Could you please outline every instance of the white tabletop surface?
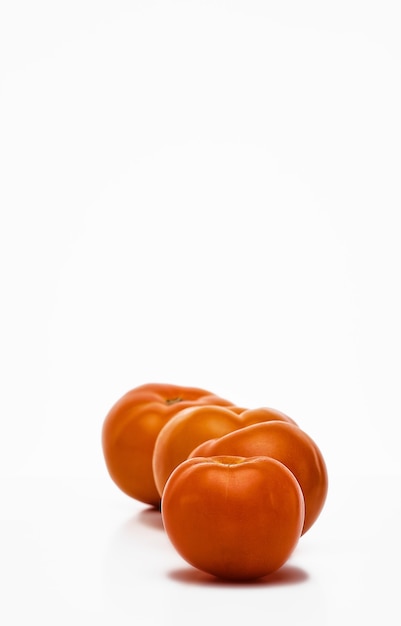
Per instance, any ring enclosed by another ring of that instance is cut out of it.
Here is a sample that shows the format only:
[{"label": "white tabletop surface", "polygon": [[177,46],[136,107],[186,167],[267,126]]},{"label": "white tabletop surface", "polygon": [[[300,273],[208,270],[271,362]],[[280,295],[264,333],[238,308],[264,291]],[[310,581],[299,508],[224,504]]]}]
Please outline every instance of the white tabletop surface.
[{"label": "white tabletop surface", "polygon": [[354,477],[344,480],[333,478],[329,497],[324,512],[310,531],[303,536],[289,561],[273,575],[247,584],[223,582],[193,568],[178,556],[163,529],[159,512],[119,495],[107,481],[76,478],[22,478],[2,485],[1,556],[0,572],[2,589],[1,615],[7,625],[24,624],[28,619],[35,624],[131,624],[140,618],[142,624],[167,623],[183,625],[189,620],[194,624],[226,620],[238,626],[248,619],[272,621],[276,624],[335,625],[342,621],[347,624],[370,617],[373,623],[383,620],[388,624],[397,624],[401,616],[398,600],[399,582],[398,566],[401,555],[399,532],[401,520],[400,479]]},{"label": "white tabletop surface", "polygon": [[[61,3],[2,0],[0,10],[0,622],[7,626],[151,624],[241,624],[260,621],[277,625],[401,624],[400,583],[401,464],[399,451],[401,320],[400,274],[401,58],[399,3],[394,0],[320,2],[217,0],[84,0]],[[246,585],[223,584],[189,567],[175,552],[161,526],[160,514],[120,493],[106,473],[100,445],[101,424],[109,408],[127,390],[150,381],[204,387],[244,407],[272,406],[290,415],[318,443],[327,461],[330,483],[326,508],[283,568],[270,578]]]}]

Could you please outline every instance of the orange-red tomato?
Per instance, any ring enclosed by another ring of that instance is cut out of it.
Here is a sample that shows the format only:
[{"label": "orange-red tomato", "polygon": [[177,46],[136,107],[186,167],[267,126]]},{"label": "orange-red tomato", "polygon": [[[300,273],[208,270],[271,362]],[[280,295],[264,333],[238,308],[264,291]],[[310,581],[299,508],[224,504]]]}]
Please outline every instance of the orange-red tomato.
[{"label": "orange-red tomato", "polygon": [[306,532],[316,520],[322,509],[326,499],[328,488],[328,477],[326,465],[321,451],[309,435],[293,424],[276,421],[272,421],[248,426],[217,439],[207,441],[197,447],[189,454],[189,458],[200,457],[212,457],[218,455],[238,455],[248,457],[260,455],[268,456],[276,459],[288,467],[295,476],[299,483],[305,499],[305,517],[302,535]]},{"label": "orange-red tomato", "polygon": [[[247,409],[242,409],[240,413],[242,420],[246,426],[257,423],[264,422],[277,421],[290,423],[296,426],[297,424],[293,419],[284,413],[273,408],[263,407]],[[233,410],[234,406],[229,408]]]},{"label": "orange-red tomato", "polygon": [[180,411],[163,426],[155,442],[153,457],[153,474],[156,486],[160,495],[170,474],[179,463],[186,459],[192,450],[201,443],[207,440],[222,436],[233,431],[248,425],[265,421],[278,420],[295,425],[292,419],[277,410],[269,408],[243,409],[233,406],[210,406],[192,407]]},{"label": "orange-red tomato", "polygon": [[161,428],[180,410],[187,407],[211,404],[216,405],[232,405],[232,403],[206,390],[193,387],[186,387],[168,384],[149,383],[132,389],[116,402],[107,415],[103,424],[102,435],[102,447],[107,468],[112,479],[123,492],[135,499],[154,506],[160,506],[160,497],[153,478],[152,461],[154,444]]},{"label": "orange-red tomato", "polygon": [[293,474],[279,461],[266,457],[254,457],[250,458],[217,456],[217,457],[188,459],[177,466],[170,476],[164,489],[161,507],[163,523],[167,534],[179,554],[189,563],[200,570],[221,578],[235,580],[250,580],[270,574],[282,566],[287,560],[297,544],[302,530],[304,518],[304,501],[301,489]]}]

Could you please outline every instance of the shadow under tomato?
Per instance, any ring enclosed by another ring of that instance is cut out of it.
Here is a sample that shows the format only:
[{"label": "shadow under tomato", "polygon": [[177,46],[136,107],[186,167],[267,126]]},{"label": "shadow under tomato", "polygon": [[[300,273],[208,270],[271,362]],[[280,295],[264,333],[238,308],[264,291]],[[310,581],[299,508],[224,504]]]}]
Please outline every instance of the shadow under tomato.
[{"label": "shadow under tomato", "polygon": [[161,513],[159,509],[155,507],[147,507],[139,512],[136,518],[140,523],[150,528],[153,528],[159,530],[164,530],[163,522],[162,521]]},{"label": "shadow under tomato", "polygon": [[221,579],[191,567],[182,568],[168,572],[168,577],[177,582],[196,585],[225,586],[235,587],[244,586],[248,587],[259,586],[278,586],[291,585],[303,583],[309,579],[309,575],[302,569],[298,567],[289,565],[284,565],[278,570],[269,575],[250,581],[234,581]]}]

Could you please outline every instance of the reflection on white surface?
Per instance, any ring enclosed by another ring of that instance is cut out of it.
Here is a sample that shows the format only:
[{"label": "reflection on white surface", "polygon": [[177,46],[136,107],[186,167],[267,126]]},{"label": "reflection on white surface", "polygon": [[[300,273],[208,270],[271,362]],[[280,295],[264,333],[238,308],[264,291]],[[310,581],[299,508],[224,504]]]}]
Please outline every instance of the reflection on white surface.
[{"label": "reflection on white surface", "polygon": [[401,522],[401,477],[351,477],[347,479],[333,477],[326,507],[314,526],[301,539],[289,561],[276,573],[252,583],[235,583],[222,581],[196,570],[183,561],[171,545],[163,529],[159,512],[120,494],[105,475],[104,481],[70,478],[40,478],[18,477],[2,483],[3,506],[0,513],[0,581],[4,593],[0,609],[1,622],[11,626],[29,623],[85,624],[90,620],[99,625],[131,624],[140,618],[143,624],[165,623],[185,626],[189,615],[193,624],[202,624],[211,617],[226,620],[236,626],[261,617],[280,625],[298,624],[338,626],[344,613],[350,620],[401,616],[397,601],[398,583],[392,574],[394,565],[401,557],[399,530]]}]

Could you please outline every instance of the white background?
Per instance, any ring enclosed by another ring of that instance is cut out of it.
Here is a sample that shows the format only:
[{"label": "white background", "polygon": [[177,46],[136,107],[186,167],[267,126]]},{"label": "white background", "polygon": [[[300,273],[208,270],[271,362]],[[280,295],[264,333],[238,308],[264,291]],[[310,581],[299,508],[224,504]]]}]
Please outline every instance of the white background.
[{"label": "white background", "polygon": [[[396,0],[373,1],[165,0],[37,2],[2,0],[0,7],[0,266],[1,277],[0,542],[1,622],[7,624],[134,624],[169,624],[265,621],[277,624],[350,624],[368,617],[398,625],[401,500],[401,460],[399,455],[401,319],[400,273],[401,19]],[[101,423],[112,404],[131,387],[153,381],[204,387],[244,407],[271,406],[290,414],[320,445],[329,468],[330,490],[325,510],[279,574],[254,585],[234,586],[212,581],[184,563],[169,544],[156,513],[120,493],[106,473],[100,446]]]}]

